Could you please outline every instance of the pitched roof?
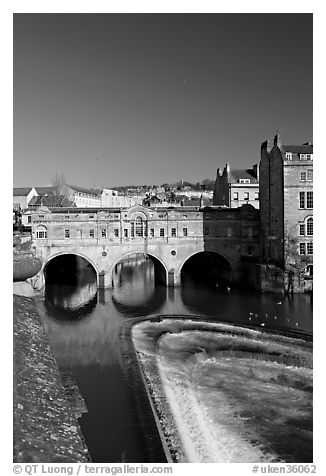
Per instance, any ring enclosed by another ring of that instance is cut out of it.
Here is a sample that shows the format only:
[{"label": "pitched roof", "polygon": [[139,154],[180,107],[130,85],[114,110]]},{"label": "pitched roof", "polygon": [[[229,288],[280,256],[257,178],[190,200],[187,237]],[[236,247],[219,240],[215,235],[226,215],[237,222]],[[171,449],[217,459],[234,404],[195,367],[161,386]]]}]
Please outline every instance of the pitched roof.
[{"label": "pitched roof", "polygon": [[29,204],[29,207],[33,207],[44,206],[49,208],[58,207],[69,207],[73,206],[72,202],[71,202],[63,195],[45,195],[41,196],[37,196],[33,197]]},{"label": "pitched roof", "polygon": [[13,189],[13,195],[16,196],[27,196],[32,189],[33,187],[18,187],[14,188]]},{"label": "pitched roof", "polygon": [[301,145],[282,145],[283,148],[285,152],[289,152],[297,154],[303,153],[301,154],[313,154],[313,145],[311,144],[305,144]]},{"label": "pitched roof", "polygon": [[55,187],[51,186],[48,186],[44,187],[34,187],[36,191],[39,195],[53,195],[55,191]]},{"label": "pitched roof", "polygon": [[254,184],[258,184],[258,181],[254,173],[253,169],[232,169],[230,170],[229,181],[231,183],[238,183],[239,179],[250,179],[250,183]]},{"label": "pitched roof", "polygon": [[93,189],[81,187],[73,185],[68,185],[67,183],[67,186],[76,191],[79,192],[91,195],[101,195],[102,191],[102,190],[97,189]]}]

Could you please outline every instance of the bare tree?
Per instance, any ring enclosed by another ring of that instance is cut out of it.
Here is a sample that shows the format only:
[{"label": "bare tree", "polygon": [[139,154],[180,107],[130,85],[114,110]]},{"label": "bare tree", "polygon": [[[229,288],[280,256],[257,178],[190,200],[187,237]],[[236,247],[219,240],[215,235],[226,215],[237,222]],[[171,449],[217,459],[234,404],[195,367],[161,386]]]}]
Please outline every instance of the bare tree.
[{"label": "bare tree", "polygon": [[51,183],[54,188],[54,194],[57,195],[65,195],[67,198],[67,187],[65,183],[65,178],[63,174],[58,174],[57,172],[53,178],[52,176]]},{"label": "bare tree", "polygon": [[285,270],[287,277],[287,291],[292,293],[293,289],[293,280],[295,276],[298,281],[298,283],[302,282],[306,273],[307,265],[311,263],[311,256],[304,255],[300,255],[299,248],[299,239],[297,235],[296,227],[290,230],[284,235],[284,251],[285,259],[284,264]]}]

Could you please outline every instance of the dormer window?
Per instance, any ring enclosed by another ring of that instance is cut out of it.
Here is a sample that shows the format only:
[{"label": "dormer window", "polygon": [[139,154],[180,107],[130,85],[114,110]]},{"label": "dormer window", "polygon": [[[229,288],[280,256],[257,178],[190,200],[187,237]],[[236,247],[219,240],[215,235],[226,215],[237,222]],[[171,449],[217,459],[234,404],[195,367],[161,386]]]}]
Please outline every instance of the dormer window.
[{"label": "dormer window", "polygon": [[306,160],[312,160],[312,154],[306,154]]},{"label": "dormer window", "polygon": [[239,179],[239,183],[250,183],[250,179]]},{"label": "dormer window", "polygon": [[287,152],[286,155],[286,159],[288,160],[292,160],[292,153],[291,152]]}]

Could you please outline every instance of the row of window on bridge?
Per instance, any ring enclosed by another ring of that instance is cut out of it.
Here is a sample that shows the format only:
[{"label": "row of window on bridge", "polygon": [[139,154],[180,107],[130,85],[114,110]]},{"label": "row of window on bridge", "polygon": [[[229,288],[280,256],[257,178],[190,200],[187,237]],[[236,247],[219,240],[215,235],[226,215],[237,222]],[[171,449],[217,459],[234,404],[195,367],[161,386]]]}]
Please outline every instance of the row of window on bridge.
[{"label": "row of window on bridge", "polygon": [[[134,227],[132,226],[130,230],[126,229],[123,229],[123,238],[134,237],[155,237],[155,231],[158,232],[158,237],[166,237],[165,228],[160,228],[158,231],[153,228],[149,228],[149,236],[148,233],[148,229],[146,225],[140,227]],[[86,235],[84,230],[77,230],[77,234],[79,238],[87,237],[91,238],[95,238],[95,229],[90,229]],[[47,231],[45,227],[41,227],[36,230],[36,238],[41,239],[47,238]],[[64,238],[68,239],[71,238],[71,229],[64,229]],[[114,228],[113,233],[114,237],[119,238],[120,236],[120,228]],[[101,233],[101,238],[107,238],[107,229],[102,228]],[[171,228],[171,237],[177,237],[177,228]],[[188,235],[188,228],[184,227],[182,230],[182,235],[180,236],[187,237]]]},{"label": "row of window on bridge", "polygon": [[[118,238],[122,237],[126,239],[138,237],[152,238],[179,237],[189,237],[189,231],[187,227],[180,229],[174,227],[170,228],[170,233],[167,233],[166,228],[150,228],[148,229],[147,224],[144,223],[142,227],[131,226],[130,230],[126,228],[121,230],[118,228],[113,228],[113,237]],[[84,230],[78,229],[72,230],[67,228],[63,230],[63,236],[61,235],[64,239],[77,238],[85,238],[96,239],[96,234],[95,229]],[[218,229],[205,225],[203,232],[204,236],[209,236],[216,237],[221,236],[232,237],[239,236],[235,229],[228,227],[224,230]],[[242,230],[242,238],[253,239],[258,239],[257,230],[251,227],[247,227]],[[36,238],[41,239],[48,238],[48,233],[45,226],[41,225],[36,230]],[[103,239],[108,238],[108,232],[107,228],[100,229],[99,237]],[[52,236],[53,239],[61,239],[57,236]]]}]

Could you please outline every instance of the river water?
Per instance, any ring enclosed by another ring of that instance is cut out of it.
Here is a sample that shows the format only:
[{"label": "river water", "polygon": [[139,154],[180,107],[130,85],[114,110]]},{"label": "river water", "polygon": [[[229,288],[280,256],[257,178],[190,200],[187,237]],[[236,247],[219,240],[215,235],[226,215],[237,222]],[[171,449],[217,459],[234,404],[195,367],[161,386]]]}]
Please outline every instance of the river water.
[{"label": "river water", "polygon": [[54,284],[47,285],[38,300],[38,308],[47,328],[49,338],[59,366],[62,370],[71,372],[85,401],[88,410],[79,421],[93,462],[164,462],[164,456],[159,450],[150,452],[148,448],[148,434],[146,444],[139,423],[140,416],[131,394],[138,391],[140,383],[134,383],[132,389],[124,370],[126,364],[121,356],[120,341],[121,326],[128,318],[158,314],[175,315],[201,315],[216,321],[240,323],[261,328],[290,329],[312,334],[312,299],[310,295],[285,296],[234,292],[226,293],[215,287],[199,285],[186,276],[182,287],[168,288],[155,284],[153,263],[149,260],[139,259],[117,264],[114,276],[114,289],[98,290],[93,274],[86,275],[75,286]]}]

